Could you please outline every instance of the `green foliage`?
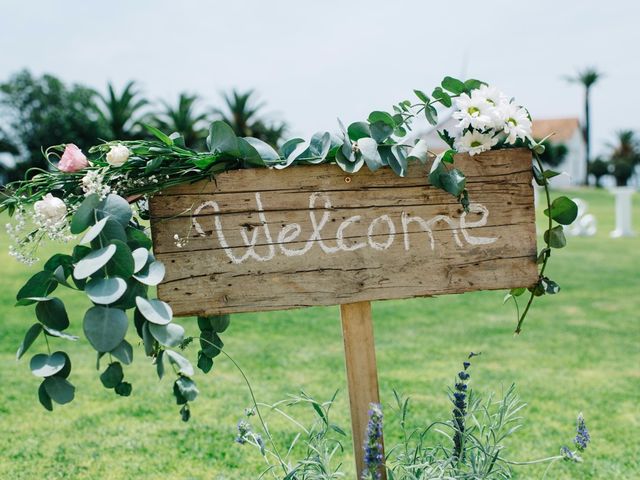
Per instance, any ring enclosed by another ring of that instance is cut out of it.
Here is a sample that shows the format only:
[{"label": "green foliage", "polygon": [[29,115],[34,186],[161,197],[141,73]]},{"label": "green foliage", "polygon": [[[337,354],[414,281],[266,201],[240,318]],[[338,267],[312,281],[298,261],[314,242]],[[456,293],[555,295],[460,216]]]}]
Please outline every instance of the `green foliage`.
[{"label": "green foliage", "polygon": [[100,138],[109,138],[109,134],[98,120],[96,112],[96,93],[89,88],[79,85],[68,86],[52,75],[35,76],[25,70],[16,74],[4,83],[0,84],[0,106],[6,113],[7,124],[6,135],[13,146],[24,153],[15,169],[9,172],[11,181],[23,178],[27,168],[37,167],[46,170],[50,167],[47,160],[42,154],[43,146],[72,142],[86,150]]},{"label": "green foliage", "polygon": [[140,112],[149,104],[148,100],[143,97],[135,82],[130,80],[124,87],[120,94],[117,93],[112,83],[108,82],[106,95],[98,94],[99,101],[96,110],[99,116],[101,123],[107,128],[108,134],[105,138],[112,139],[130,140],[141,134],[141,123],[144,117]]}]

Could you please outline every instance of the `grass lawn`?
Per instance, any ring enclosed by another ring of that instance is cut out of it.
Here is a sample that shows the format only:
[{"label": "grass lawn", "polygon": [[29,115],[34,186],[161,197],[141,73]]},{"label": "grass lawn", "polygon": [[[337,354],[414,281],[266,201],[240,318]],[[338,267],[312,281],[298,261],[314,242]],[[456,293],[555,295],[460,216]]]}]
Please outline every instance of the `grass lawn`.
[{"label": "grass lawn", "polygon": [[[574,191],[569,194],[585,199],[598,220],[598,235],[591,238],[569,238],[569,248],[555,252],[549,275],[563,286],[561,294],[536,301],[521,336],[514,337],[515,316],[513,305],[502,306],[503,292],[484,292],[455,296],[374,303],[378,364],[383,402],[389,404],[394,387],[413,399],[412,422],[418,425],[448,418],[450,407],[445,392],[468,351],[483,351],[472,367],[472,386],[481,392],[498,391],[516,382],[521,398],[527,402],[525,429],[515,436],[508,450],[511,459],[526,460],[557,454],[559,447],[572,441],[576,413],[583,411],[593,438],[583,464],[556,463],[548,475],[548,479],[640,479],[640,317],[637,310],[640,292],[640,238],[610,240],[608,234],[613,228],[613,196],[603,191]],[[13,308],[15,292],[32,273],[6,255],[7,237],[0,235],[1,260],[0,295],[0,386],[0,479],[255,479],[264,467],[259,453],[234,443],[235,425],[250,401],[245,387],[229,361],[220,358],[210,376],[196,375],[201,395],[193,405],[191,422],[181,423],[171,392],[169,377],[160,383],[140,348],[136,348],[137,361],[124,372],[134,389],[131,397],[123,398],[101,387],[95,367],[95,354],[85,340],[67,346],[74,363],[71,379],[77,388],[75,402],[48,413],[37,402],[38,380],[29,373],[28,356],[16,365],[15,352],[27,327],[33,322],[33,307]],[[246,369],[260,401],[272,403],[301,388],[318,399],[327,399],[339,388],[334,420],[348,431],[349,421],[338,307],[269,313],[236,315],[224,337],[227,351]],[[86,301],[64,295],[72,322],[71,332],[79,335]],[[385,432],[387,445],[393,444],[400,434],[390,412]],[[542,478],[544,466],[519,469],[516,479]],[[348,479],[354,478],[348,437],[344,459]],[[281,431],[277,421],[273,426],[279,441],[291,440],[291,431]],[[635,196],[635,228],[640,231],[640,195]],[[195,334],[193,319],[180,319]],[[32,351],[45,348],[38,341]]]}]

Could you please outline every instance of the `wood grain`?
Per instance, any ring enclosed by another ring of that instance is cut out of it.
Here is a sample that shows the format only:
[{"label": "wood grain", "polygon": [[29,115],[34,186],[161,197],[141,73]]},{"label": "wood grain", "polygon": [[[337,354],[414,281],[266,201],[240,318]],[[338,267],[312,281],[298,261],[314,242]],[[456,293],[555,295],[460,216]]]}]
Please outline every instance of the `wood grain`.
[{"label": "wood grain", "polygon": [[[150,207],[155,256],[167,265],[166,279],[158,288],[159,297],[169,302],[177,316],[285,309],[317,305],[345,304],[365,301],[530,286],[537,281],[535,225],[530,152],[524,150],[499,150],[472,157],[457,154],[455,165],[467,174],[469,195],[475,210],[465,216],[455,198],[427,184],[428,166],[413,164],[403,179],[386,168],[373,173],[365,169],[351,176],[334,165],[301,166],[282,170],[251,169],[226,172],[213,181],[175,187],[153,197]],[[263,262],[250,257],[239,263],[232,262],[247,252],[246,244],[253,239],[255,255],[270,258]],[[328,216],[316,239],[311,216],[318,220]],[[415,219],[419,217],[426,221],[441,218],[429,224],[429,231]],[[476,237],[496,239],[490,243],[472,243]],[[315,202],[310,209],[310,196],[316,193]],[[223,232],[226,247],[221,244],[219,232]],[[390,244],[390,228],[396,229]],[[175,235],[180,238],[181,247],[176,246]]]},{"label": "wood grain", "polygon": [[[368,420],[369,404],[374,403],[380,403],[375,352],[374,335],[370,302],[360,302],[352,304],[341,305],[341,319],[344,343],[345,361],[350,402],[353,445],[358,479],[362,478],[363,466],[363,448]],[[382,467],[380,471],[382,480],[386,480],[386,471]]]}]

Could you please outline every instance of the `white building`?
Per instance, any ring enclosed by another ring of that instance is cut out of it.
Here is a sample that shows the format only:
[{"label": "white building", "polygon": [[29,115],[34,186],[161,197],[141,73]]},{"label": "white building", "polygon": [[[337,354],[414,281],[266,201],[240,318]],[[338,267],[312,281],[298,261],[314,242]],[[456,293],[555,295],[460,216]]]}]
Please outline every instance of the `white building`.
[{"label": "white building", "polygon": [[580,185],[584,184],[586,164],[585,162],[586,150],[586,144],[578,118],[561,118],[557,119],[534,119],[533,124],[533,139],[540,140],[550,134],[549,142],[556,144],[564,144],[567,149],[567,155],[562,163],[552,169],[561,172],[565,172],[566,174],[554,178],[552,181],[553,186],[562,187]]}]

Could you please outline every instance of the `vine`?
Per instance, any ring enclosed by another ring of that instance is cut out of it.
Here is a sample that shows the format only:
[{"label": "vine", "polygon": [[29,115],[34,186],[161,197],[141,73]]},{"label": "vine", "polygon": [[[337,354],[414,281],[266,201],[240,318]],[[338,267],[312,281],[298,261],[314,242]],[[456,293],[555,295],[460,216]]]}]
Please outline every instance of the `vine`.
[{"label": "vine", "polygon": [[[545,275],[552,250],[566,246],[563,230],[577,215],[577,206],[565,196],[552,201],[548,181],[558,173],[544,169],[539,157],[545,147],[532,139],[530,113],[496,89],[477,79],[462,81],[448,76],[429,95],[415,89],[416,101],[404,100],[393,106],[392,112],[372,111],[365,121],[340,126],[340,135],[319,131],[307,141],[299,137],[288,140],[277,150],[256,138],[239,138],[225,122],[213,122],[207,140],[208,152],[198,152],[187,147],[179,134],[168,135],[150,126],[145,127],[155,139],[105,142],[89,149],[90,160],[73,144],[53,146],[43,152],[51,166],[50,171],[31,169],[24,181],[10,183],[0,194],[0,212],[6,210],[14,221],[6,226],[15,243],[9,253],[26,263],[35,263],[38,244],[45,239],[68,242],[76,235],[83,235],[70,254],[57,253],[45,262],[43,270],[32,276],[17,294],[17,306],[35,306],[36,322],[28,329],[16,355],[19,360],[42,334],[48,353],[38,353],[30,360],[31,373],[43,379],[38,392],[40,403],[51,411],[54,402],[64,405],[74,399],[75,387],[68,381],[72,361],[64,351],[51,351],[49,340],[74,341],[79,338],[65,332],[71,323],[62,299],[51,295],[60,286],[84,292],[92,304],[83,317],[83,333],[97,353],[97,369],[105,355],[110,363],[100,375],[101,384],[122,396],[131,395],[132,385],[124,380],[124,368],[133,361],[133,347],[125,339],[129,322],[129,311],[146,355],[151,358],[161,379],[168,363],[174,372],[173,392],[184,420],[190,419],[190,404],[198,395],[192,363],[176,350],[193,340],[184,338],[184,328],[174,322],[170,305],[149,295],[149,289],[164,280],[165,268],[151,253],[152,243],[142,221],[149,219],[146,207],[149,196],[172,186],[212,178],[224,171],[246,168],[285,168],[295,165],[334,163],[347,173],[355,173],[365,165],[372,171],[389,166],[398,176],[405,176],[410,161],[431,162],[428,180],[430,184],[455,196],[466,211],[469,203],[465,174],[454,166],[455,153],[467,153],[472,156],[495,148],[529,148],[534,154],[533,174],[536,183],[544,188],[548,226],[544,234],[545,246],[538,255],[539,279],[529,290],[529,298],[521,313],[517,301],[528,289],[512,289],[504,300],[514,299],[518,315],[516,330],[518,334],[536,296],[558,293],[560,287]],[[403,142],[416,118],[423,116],[431,125],[438,125],[438,106],[453,108],[454,128],[437,132],[450,148],[436,155],[422,139],[412,144]],[[220,335],[229,325],[229,316],[198,317],[201,334],[197,365],[204,373],[210,372],[223,345]]]}]

